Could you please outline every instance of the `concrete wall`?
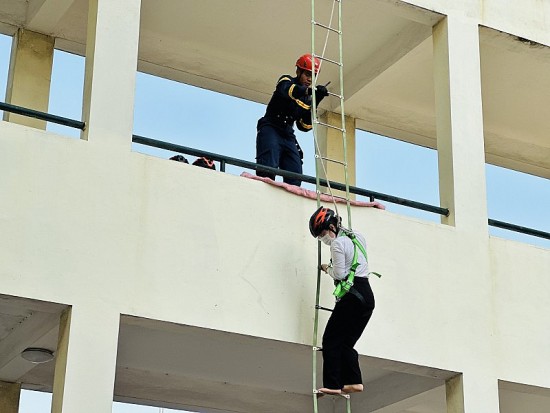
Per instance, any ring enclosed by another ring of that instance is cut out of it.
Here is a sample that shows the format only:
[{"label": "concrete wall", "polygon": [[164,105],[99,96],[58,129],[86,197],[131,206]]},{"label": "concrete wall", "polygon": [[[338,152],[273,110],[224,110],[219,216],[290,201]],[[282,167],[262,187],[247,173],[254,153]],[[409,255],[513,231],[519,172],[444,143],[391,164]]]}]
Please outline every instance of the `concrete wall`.
[{"label": "concrete wall", "polygon": [[[308,345],[311,341],[311,308],[314,298],[316,244],[307,231],[307,220],[316,203],[259,182],[127,151],[107,149],[102,145],[63,137],[3,121],[0,125],[0,274],[2,293],[67,304],[76,309],[117,318],[121,313]],[[497,378],[550,388],[550,382],[541,361],[550,358],[545,321],[550,310],[549,285],[550,253],[546,249],[491,238],[488,250],[473,244],[478,234],[377,210],[355,208],[354,227],[367,235],[372,270],[383,272],[383,278],[372,282],[377,299],[376,314],[357,349],[363,354],[465,373],[465,398],[469,395],[468,385],[496,390]],[[324,280],[323,301],[330,302],[331,282]],[[203,298],[200,277],[208,278],[208,299]],[[469,406],[484,405],[478,393]],[[482,263],[490,256],[490,270]]]},{"label": "concrete wall", "polygon": [[493,333],[497,339],[495,353],[499,363],[498,370],[500,379],[546,387],[550,387],[550,380],[547,373],[546,364],[539,356],[546,353],[550,339],[550,332],[544,325],[544,315],[548,310],[550,299],[550,265],[548,249],[534,247],[508,240],[493,238],[491,242],[491,254],[494,282],[495,323]]}]

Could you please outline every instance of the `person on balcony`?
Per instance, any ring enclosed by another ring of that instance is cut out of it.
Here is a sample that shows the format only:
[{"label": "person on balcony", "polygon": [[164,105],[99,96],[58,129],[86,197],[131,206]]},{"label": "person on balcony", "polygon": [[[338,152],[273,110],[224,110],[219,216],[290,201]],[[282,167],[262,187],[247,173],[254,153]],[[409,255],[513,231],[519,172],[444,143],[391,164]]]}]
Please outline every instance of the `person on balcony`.
[{"label": "person on balcony", "polygon": [[[311,85],[312,81],[312,70],[317,75],[320,65],[319,59],[313,58],[311,54],[305,54],[296,60],[296,76],[284,75],[279,78],[274,92],[267,106],[265,115],[259,119],[257,126],[256,155],[256,161],[258,165],[262,165],[302,174],[303,153],[295,136],[293,126],[295,122],[298,129],[305,132],[310,131],[312,127],[311,115],[312,93]],[[317,105],[325,97],[329,95],[326,86],[318,85],[315,91]],[[258,169],[256,175],[275,180],[275,174]],[[302,180],[284,177],[283,182],[293,185],[300,186]]]},{"label": "person on balcony", "polygon": [[369,273],[366,255],[366,243],[363,235],[341,228],[341,218],[331,209],[319,207],[310,218],[309,227],[311,235],[330,247],[331,257],[330,264],[321,264],[321,270],[330,275],[334,280],[336,287],[334,294],[337,300],[336,304],[327,323],[322,340],[323,368],[323,387],[317,390],[325,394],[336,394],[358,392],[363,391],[362,377],[358,359],[358,354],[354,347],[368,323],[375,307],[375,302],[373,293],[369,283]]},{"label": "person on balcony", "polygon": [[193,165],[209,169],[216,170],[215,166],[214,161],[209,158],[205,157],[201,157],[196,159],[193,163]]},{"label": "person on balcony", "polygon": [[189,163],[188,161],[183,155],[179,154],[174,156],[173,156],[169,158],[171,160],[188,164]]}]

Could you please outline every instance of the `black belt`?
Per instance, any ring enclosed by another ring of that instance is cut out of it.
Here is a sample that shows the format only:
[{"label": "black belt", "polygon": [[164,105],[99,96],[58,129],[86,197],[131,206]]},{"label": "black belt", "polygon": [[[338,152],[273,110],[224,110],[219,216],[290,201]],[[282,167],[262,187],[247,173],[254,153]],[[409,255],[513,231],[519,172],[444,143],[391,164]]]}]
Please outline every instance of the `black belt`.
[{"label": "black belt", "polygon": [[279,114],[270,114],[266,116],[266,117],[271,120],[277,122],[281,122],[289,126],[292,126],[294,122],[294,118],[293,117],[289,115]]},{"label": "black belt", "polygon": [[[358,298],[362,305],[366,307],[367,307],[367,303],[365,299],[361,293],[353,286],[352,286],[350,290],[347,292],[353,295],[357,298]],[[360,279],[365,279],[368,283],[368,278],[358,277],[356,277],[354,281],[357,282],[359,278]],[[339,281],[335,280],[334,281],[334,285],[337,285]]]}]

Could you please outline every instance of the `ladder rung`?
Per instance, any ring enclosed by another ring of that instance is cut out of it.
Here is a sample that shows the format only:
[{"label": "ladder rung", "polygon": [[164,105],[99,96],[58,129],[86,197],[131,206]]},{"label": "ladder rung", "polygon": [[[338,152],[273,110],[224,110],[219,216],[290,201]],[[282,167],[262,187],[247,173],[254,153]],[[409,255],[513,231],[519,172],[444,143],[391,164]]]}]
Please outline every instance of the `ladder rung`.
[{"label": "ladder rung", "polygon": [[328,124],[319,121],[315,121],[315,123],[319,124],[326,127],[338,130],[342,132],[345,132],[345,130],[346,129],[342,128]]},{"label": "ladder rung", "polygon": [[345,98],[341,95],[335,93],[329,92],[328,93],[329,95],[337,97],[340,99],[344,99]]},{"label": "ladder rung", "polygon": [[318,190],[317,192],[316,190],[316,194],[323,195],[331,196],[333,198],[337,198],[347,202],[350,202],[351,200],[345,197],[332,194],[327,194],[322,192]]},{"label": "ladder rung", "polygon": [[314,307],[317,309],[328,311],[331,312],[334,310],[327,308],[324,307],[317,305]]},{"label": "ladder rung", "polygon": [[314,350],[312,351],[322,351],[322,347],[315,347],[315,345],[312,349]]},{"label": "ladder rung", "polygon": [[321,191],[316,191],[316,193],[320,195],[324,195],[331,196],[333,198],[341,199],[347,203],[351,201],[351,200],[346,197],[342,196],[338,196],[338,195],[322,193]]},{"label": "ladder rung", "polygon": [[314,21],[312,21],[313,24],[319,26],[336,33],[341,34],[341,31],[328,26],[318,22]]},{"label": "ladder rung", "polygon": [[326,58],[322,56],[316,55],[313,56],[317,58],[334,64],[339,66],[343,67],[343,64],[334,60]]},{"label": "ladder rung", "polygon": [[351,201],[347,198],[343,196],[334,195],[330,195],[334,198],[337,198],[343,200],[347,202],[349,202]]},{"label": "ladder rung", "polygon": [[316,158],[320,158],[324,160],[340,164],[344,166],[348,166],[347,165],[345,162],[329,158],[316,155]]}]

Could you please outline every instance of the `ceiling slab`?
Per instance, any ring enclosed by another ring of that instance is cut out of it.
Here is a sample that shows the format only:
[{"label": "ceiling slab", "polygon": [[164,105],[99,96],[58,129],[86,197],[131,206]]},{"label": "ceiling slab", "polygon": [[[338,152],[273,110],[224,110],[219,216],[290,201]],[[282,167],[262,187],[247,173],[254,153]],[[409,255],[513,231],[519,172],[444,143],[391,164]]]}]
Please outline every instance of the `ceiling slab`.
[{"label": "ceiling slab", "polygon": [[[311,347],[293,343],[287,343],[207,329],[132,317],[123,316],[120,331],[115,390],[116,400],[149,405],[214,412],[225,411],[299,412],[311,408]],[[393,405],[416,395],[441,386],[446,378],[453,377],[456,373],[429,367],[362,356],[360,360],[366,391],[354,396],[360,412],[369,412],[382,407]],[[318,383],[322,379],[319,370]]]},{"label": "ceiling slab", "polygon": [[[18,382],[27,374],[34,369],[37,365],[23,359],[20,354],[25,348],[32,347],[45,348],[54,352],[57,347],[57,337],[61,312],[67,307],[62,305],[15,297],[0,295],[0,380],[8,382]],[[53,368],[53,363],[49,363]]]},{"label": "ceiling slab", "polygon": [[26,19],[28,29],[40,32],[44,34],[53,34],[58,26],[61,19],[74,2],[76,0],[29,0],[28,9]]},{"label": "ceiling slab", "polygon": [[345,81],[346,89],[345,96],[349,99],[353,97],[356,93],[365,87],[379,75],[396,63],[413,49],[432,35],[432,31],[430,27],[420,25],[412,23],[406,26],[401,30],[393,34],[392,38],[390,39],[363,61],[360,66],[356,67],[346,76]]}]

